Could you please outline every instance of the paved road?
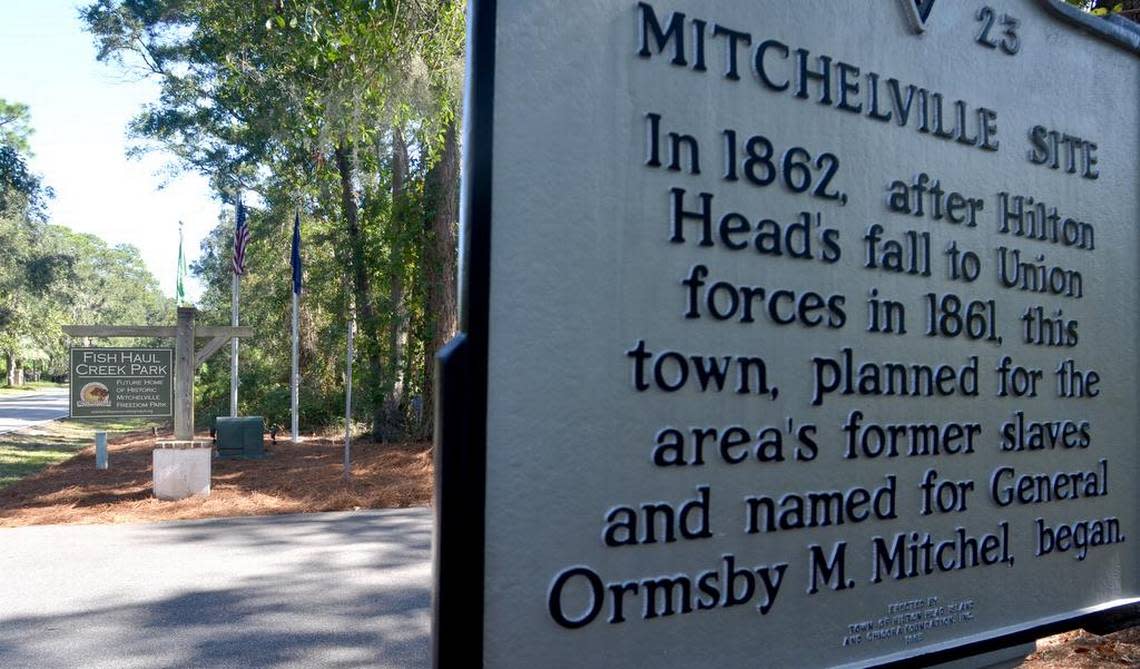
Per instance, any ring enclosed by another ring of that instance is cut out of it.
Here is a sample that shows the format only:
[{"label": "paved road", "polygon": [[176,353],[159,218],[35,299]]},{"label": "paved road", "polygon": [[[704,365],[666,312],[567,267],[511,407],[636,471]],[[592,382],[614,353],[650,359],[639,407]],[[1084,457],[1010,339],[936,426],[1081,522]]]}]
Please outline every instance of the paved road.
[{"label": "paved road", "polygon": [[431,514],[427,508],[126,525],[44,526],[0,530],[0,668],[60,668],[121,669],[171,667],[425,668],[429,666]]},{"label": "paved road", "polygon": [[38,423],[53,420],[68,416],[68,392],[66,388],[50,389],[33,394],[10,397],[0,397],[0,434],[16,431]]}]

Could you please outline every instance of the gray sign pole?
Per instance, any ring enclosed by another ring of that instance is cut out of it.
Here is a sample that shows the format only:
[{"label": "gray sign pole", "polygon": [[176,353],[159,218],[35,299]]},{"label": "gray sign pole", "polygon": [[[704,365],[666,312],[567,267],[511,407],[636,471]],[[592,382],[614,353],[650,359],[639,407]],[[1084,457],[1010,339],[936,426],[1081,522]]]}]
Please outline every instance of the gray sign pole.
[{"label": "gray sign pole", "polygon": [[344,470],[343,474],[345,482],[350,479],[351,465],[352,413],[352,397],[353,375],[355,315],[354,310],[351,310],[347,330],[346,380],[345,425],[345,440],[343,462]]},{"label": "gray sign pole", "polygon": [[108,470],[107,431],[95,431],[96,453],[96,470]]}]

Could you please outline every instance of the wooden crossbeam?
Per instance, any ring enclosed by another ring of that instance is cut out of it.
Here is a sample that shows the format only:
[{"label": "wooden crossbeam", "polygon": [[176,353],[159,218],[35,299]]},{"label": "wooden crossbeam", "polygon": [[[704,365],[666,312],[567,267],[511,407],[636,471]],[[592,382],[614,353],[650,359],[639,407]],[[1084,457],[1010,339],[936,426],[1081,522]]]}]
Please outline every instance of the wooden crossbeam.
[{"label": "wooden crossbeam", "polygon": [[176,327],[172,326],[96,326],[63,326],[62,330],[66,335],[76,337],[176,337]]},{"label": "wooden crossbeam", "polygon": [[[194,411],[193,382],[196,368],[234,338],[253,336],[253,328],[245,326],[197,326],[195,322],[196,312],[195,308],[181,307],[177,309],[177,326],[125,326],[79,325],[63,326],[63,333],[73,337],[145,337],[174,338],[174,429],[176,441],[192,441],[194,434]],[[211,338],[201,349],[197,349],[195,339]]]},{"label": "wooden crossbeam", "polygon": [[[89,325],[63,326],[62,331],[69,336],[80,337],[108,338],[113,337],[159,337],[172,338],[176,336],[177,328],[173,326],[111,326]],[[238,337],[253,337],[253,328],[246,326],[196,326],[194,332],[195,338]]]},{"label": "wooden crossbeam", "polygon": [[199,366],[233,339],[229,336],[216,336],[196,353],[195,363],[195,367]]},{"label": "wooden crossbeam", "polygon": [[249,337],[253,336],[253,328],[248,326],[197,326],[195,329],[195,338],[204,338],[223,337],[228,338],[239,337]]}]

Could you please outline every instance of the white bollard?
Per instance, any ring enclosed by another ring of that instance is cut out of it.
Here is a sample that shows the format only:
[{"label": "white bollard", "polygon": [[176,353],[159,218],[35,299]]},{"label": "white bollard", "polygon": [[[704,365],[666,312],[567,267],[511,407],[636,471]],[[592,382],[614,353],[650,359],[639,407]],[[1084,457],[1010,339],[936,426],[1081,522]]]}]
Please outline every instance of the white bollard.
[{"label": "white bollard", "polygon": [[95,434],[95,461],[97,470],[105,470],[109,468],[107,445],[107,433],[104,431],[97,431]]}]

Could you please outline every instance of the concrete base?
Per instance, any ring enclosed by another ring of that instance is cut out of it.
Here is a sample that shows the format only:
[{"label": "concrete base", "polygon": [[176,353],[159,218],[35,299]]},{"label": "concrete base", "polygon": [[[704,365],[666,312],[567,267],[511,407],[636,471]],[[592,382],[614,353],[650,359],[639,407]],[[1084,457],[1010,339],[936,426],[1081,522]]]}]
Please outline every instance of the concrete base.
[{"label": "concrete base", "polygon": [[196,495],[209,496],[211,485],[212,449],[210,445],[199,442],[200,446],[185,448],[156,448],[153,452],[153,475],[154,495],[161,500],[177,500]]}]

